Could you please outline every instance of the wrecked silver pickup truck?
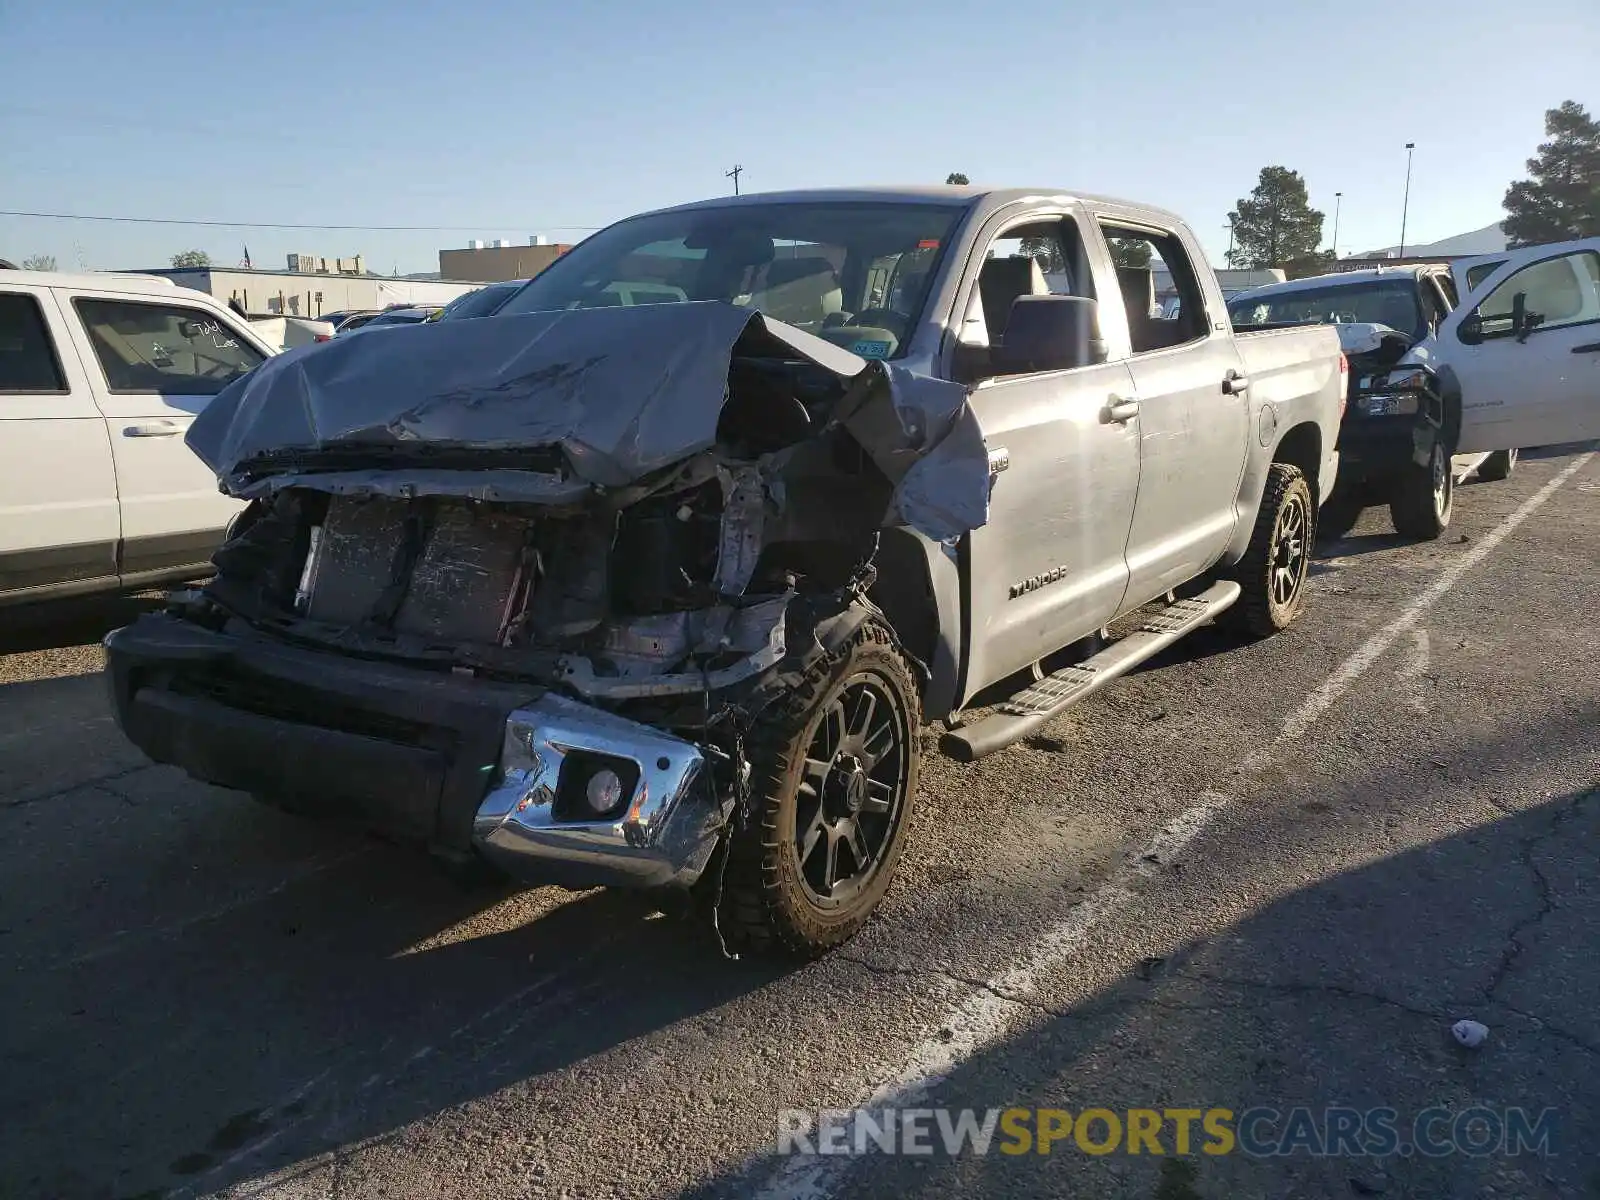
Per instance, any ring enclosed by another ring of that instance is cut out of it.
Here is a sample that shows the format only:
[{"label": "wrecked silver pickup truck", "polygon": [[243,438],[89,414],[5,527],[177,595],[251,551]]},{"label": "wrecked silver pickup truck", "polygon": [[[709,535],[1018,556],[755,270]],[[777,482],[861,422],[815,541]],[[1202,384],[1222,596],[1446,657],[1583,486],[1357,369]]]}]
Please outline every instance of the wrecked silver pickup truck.
[{"label": "wrecked silver pickup truck", "polygon": [[[1220,616],[1265,636],[1298,614],[1319,501],[1333,484],[1343,365],[1331,331],[1305,329],[1237,337],[1189,230],[1167,213],[1078,195],[945,189],[733,197],[630,219],[594,235],[529,283],[492,320],[435,324],[288,353],[229,386],[193,423],[188,443],[246,508],[231,529],[210,582],[106,639],[119,724],[150,757],[297,812],[347,815],[454,860],[486,861],[527,882],[700,890],[730,944],[814,955],[852,935],[884,896],[903,846],[917,787],[923,721],[945,720],[944,750],[966,760],[1007,745],[1184,634]],[[1150,269],[1118,267],[1130,245],[1162,258],[1186,296],[1178,319],[1155,317]],[[961,708],[1010,679],[1010,695],[983,720],[964,719]],[[1124,638],[1107,640],[1104,627],[1154,601]]]}]

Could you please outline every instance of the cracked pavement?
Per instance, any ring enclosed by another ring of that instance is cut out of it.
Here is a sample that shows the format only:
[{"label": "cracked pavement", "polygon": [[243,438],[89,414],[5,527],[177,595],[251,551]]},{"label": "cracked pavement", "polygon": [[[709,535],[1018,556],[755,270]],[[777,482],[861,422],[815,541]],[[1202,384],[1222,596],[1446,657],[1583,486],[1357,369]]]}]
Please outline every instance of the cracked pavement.
[{"label": "cracked pavement", "polygon": [[[1378,511],[1320,550],[1308,612],[1285,636],[1248,646],[1207,630],[1009,750],[970,766],[929,758],[901,876],[879,918],[842,951],[808,967],[722,960],[708,930],[622,894],[463,888],[405,851],[277,813],[145,763],[114,729],[98,677],[99,636],[152,602],[85,606],[3,626],[0,662],[0,956],[11,984],[0,995],[0,1195],[124,1200],[159,1196],[656,1198],[772,1195],[777,1110],[857,1106],[919,1061],[942,1064],[917,1103],[961,1107],[1393,1107],[1405,1123],[1430,1106],[1557,1109],[1554,1156],[1194,1157],[1186,1174],[1148,1155],[873,1157],[840,1164],[818,1196],[1279,1200],[1368,1195],[1441,1199],[1600,1197],[1600,885],[1600,492],[1600,458],[1589,461],[1310,718],[1306,700],[1576,456],[1531,453],[1508,482],[1462,486],[1451,531],[1432,545],[1398,543]],[[1457,1047],[1448,1026],[1464,1016],[1490,1027],[1482,1049]],[[976,1014],[994,1027],[981,1038],[952,1017]]]}]

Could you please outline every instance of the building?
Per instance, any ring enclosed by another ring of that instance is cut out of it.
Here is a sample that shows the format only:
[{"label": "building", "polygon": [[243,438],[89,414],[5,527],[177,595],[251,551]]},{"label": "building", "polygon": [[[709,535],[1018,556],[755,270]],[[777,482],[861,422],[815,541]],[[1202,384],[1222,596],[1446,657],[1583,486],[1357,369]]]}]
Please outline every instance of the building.
[{"label": "building", "polygon": [[570,244],[551,244],[542,235],[531,235],[527,245],[516,245],[503,239],[487,244],[480,240],[469,242],[467,247],[459,249],[443,249],[439,251],[439,276],[445,279],[491,282],[531,278],[572,248]]},{"label": "building", "polygon": [[[316,318],[326,313],[417,304],[441,305],[479,287],[478,283],[452,280],[423,280],[337,272],[211,267],[199,268],[155,268],[139,273],[169,277],[176,285],[204,292],[224,303],[236,300],[250,315],[294,316]],[[290,259],[313,261],[310,256],[290,255]],[[324,260],[330,262],[360,262],[356,260]]]}]

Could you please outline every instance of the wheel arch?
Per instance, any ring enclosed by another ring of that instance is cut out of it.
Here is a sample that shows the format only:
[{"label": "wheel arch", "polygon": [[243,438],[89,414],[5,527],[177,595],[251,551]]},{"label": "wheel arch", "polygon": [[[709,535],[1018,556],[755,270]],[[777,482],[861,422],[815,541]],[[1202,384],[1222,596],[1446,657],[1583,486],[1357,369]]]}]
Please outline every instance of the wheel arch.
[{"label": "wheel arch", "polygon": [[1290,426],[1281,433],[1268,453],[1258,452],[1252,454],[1242,479],[1238,507],[1241,519],[1237,520],[1234,536],[1222,558],[1223,565],[1238,563],[1247,552],[1272,465],[1282,463],[1297,467],[1305,476],[1316,508],[1327,502],[1321,486],[1324,449],[1322,429],[1314,420],[1304,420]]},{"label": "wheel arch", "polygon": [[962,650],[961,608],[962,594],[954,551],[907,528],[884,529],[875,561],[878,574],[867,596],[878,607],[904,649],[927,668],[921,697],[924,720],[942,719],[953,709],[958,689]]}]

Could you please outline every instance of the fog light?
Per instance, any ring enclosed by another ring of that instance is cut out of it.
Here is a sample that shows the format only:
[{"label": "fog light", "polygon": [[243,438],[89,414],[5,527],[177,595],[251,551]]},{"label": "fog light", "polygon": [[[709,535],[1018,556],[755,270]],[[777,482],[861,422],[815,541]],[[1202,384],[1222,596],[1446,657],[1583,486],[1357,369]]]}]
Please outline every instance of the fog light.
[{"label": "fog light", "polygon": [[593,773],[588,780],[585,791],[585,799],[590,810],[596,814],[603,814],[609,812],[619,804],[623,795],[623,784],[617,773],[608,768],[601,768]]}]

